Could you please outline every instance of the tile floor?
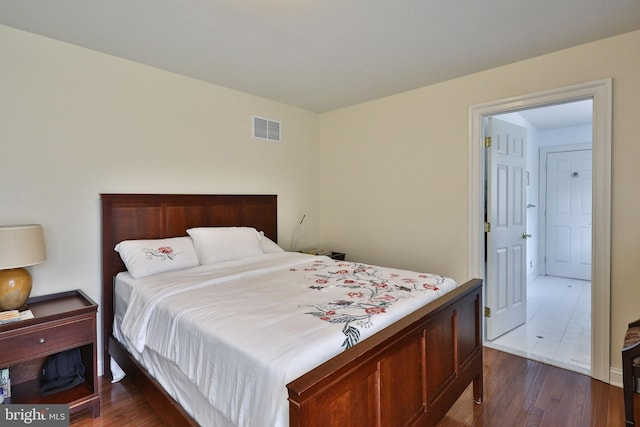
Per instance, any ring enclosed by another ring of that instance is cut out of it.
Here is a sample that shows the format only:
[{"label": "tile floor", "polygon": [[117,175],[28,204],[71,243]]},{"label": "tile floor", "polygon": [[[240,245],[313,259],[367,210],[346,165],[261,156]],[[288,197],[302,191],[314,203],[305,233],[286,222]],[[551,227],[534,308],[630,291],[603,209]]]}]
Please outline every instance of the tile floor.
[{"label": "tile floor", "polygon": [[527,320],[525,324],[492,341],[485,341],[486,346],[505,351],[538,361],[584,374],[590,374],[591,305],[591,282],[587,281],[549,276],[539,276],[527,287]]}]

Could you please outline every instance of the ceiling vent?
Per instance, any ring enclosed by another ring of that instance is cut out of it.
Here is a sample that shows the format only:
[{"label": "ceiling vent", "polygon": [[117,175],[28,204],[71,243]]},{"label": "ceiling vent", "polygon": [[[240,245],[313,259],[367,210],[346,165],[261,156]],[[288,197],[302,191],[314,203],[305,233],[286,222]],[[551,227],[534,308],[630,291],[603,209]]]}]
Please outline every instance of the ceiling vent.
[{"label": "ceiling vent", "polygon": [[281,126],[280,122],[264,118],[253,116],[252,125],[252,136],[255,138],[275,142],[281,142]]}]

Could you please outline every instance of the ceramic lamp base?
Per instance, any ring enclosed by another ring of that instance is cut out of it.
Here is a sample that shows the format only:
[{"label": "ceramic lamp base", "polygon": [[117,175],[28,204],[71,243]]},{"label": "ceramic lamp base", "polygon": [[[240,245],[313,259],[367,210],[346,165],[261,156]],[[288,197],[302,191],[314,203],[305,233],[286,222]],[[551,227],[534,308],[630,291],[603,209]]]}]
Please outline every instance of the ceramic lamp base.
[{"label": "ceramic lamp base", "polygon": [[26,307],[26,302],[30,294],[32,287],[32,278],[30,273],[24,268],[14,268],[12,269],[0,270],[0,311],[11,310],[18,310]]}]

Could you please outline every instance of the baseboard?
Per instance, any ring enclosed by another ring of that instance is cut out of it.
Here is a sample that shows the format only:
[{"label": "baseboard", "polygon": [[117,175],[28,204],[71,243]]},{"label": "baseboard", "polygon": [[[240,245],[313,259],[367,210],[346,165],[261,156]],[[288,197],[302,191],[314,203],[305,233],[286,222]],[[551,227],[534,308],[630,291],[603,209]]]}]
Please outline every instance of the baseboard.
[{"label": "baseboard", "polygon": [[611,367],[610,370],[610,384],[621,388],[623,387],[622,372],[623,371],[619,368],[615,368]]}]

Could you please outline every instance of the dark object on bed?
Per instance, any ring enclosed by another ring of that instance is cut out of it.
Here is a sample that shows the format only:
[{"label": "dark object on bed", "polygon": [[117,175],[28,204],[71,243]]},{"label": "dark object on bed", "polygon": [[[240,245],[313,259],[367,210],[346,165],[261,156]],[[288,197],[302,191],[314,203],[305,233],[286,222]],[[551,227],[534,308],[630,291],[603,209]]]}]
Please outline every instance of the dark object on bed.
[{"label": "dark object on bed", "polygon": [[[475,278],[321,365],[288,384],[290,406],[290,426],[368,425],[436,425],[472,381],[474,399],[478,404],[482,398],[481,298],[482,281]],[[250,226],[262,231],[273,240],[277,240],[277,195],[230,195],[102,194],[102,229],[104,373],[110,376],[109,355],[113,356],[144,393],[152,406],[169,425],[198,425],[137,363],[112,335],[113,317],[113,277],[125,268],[114,246],[122,240],[162,238],[184,236],[187,228],[203,226]]]},{"label": "dark object on bed", "polygon": [[628,329],[625,335],[624,346],[622,352],[623,376],[623,384],[626,426],[635,426],[634,409],[634,393],[638,382],[640,382],[640,320],[628,324]]}]

